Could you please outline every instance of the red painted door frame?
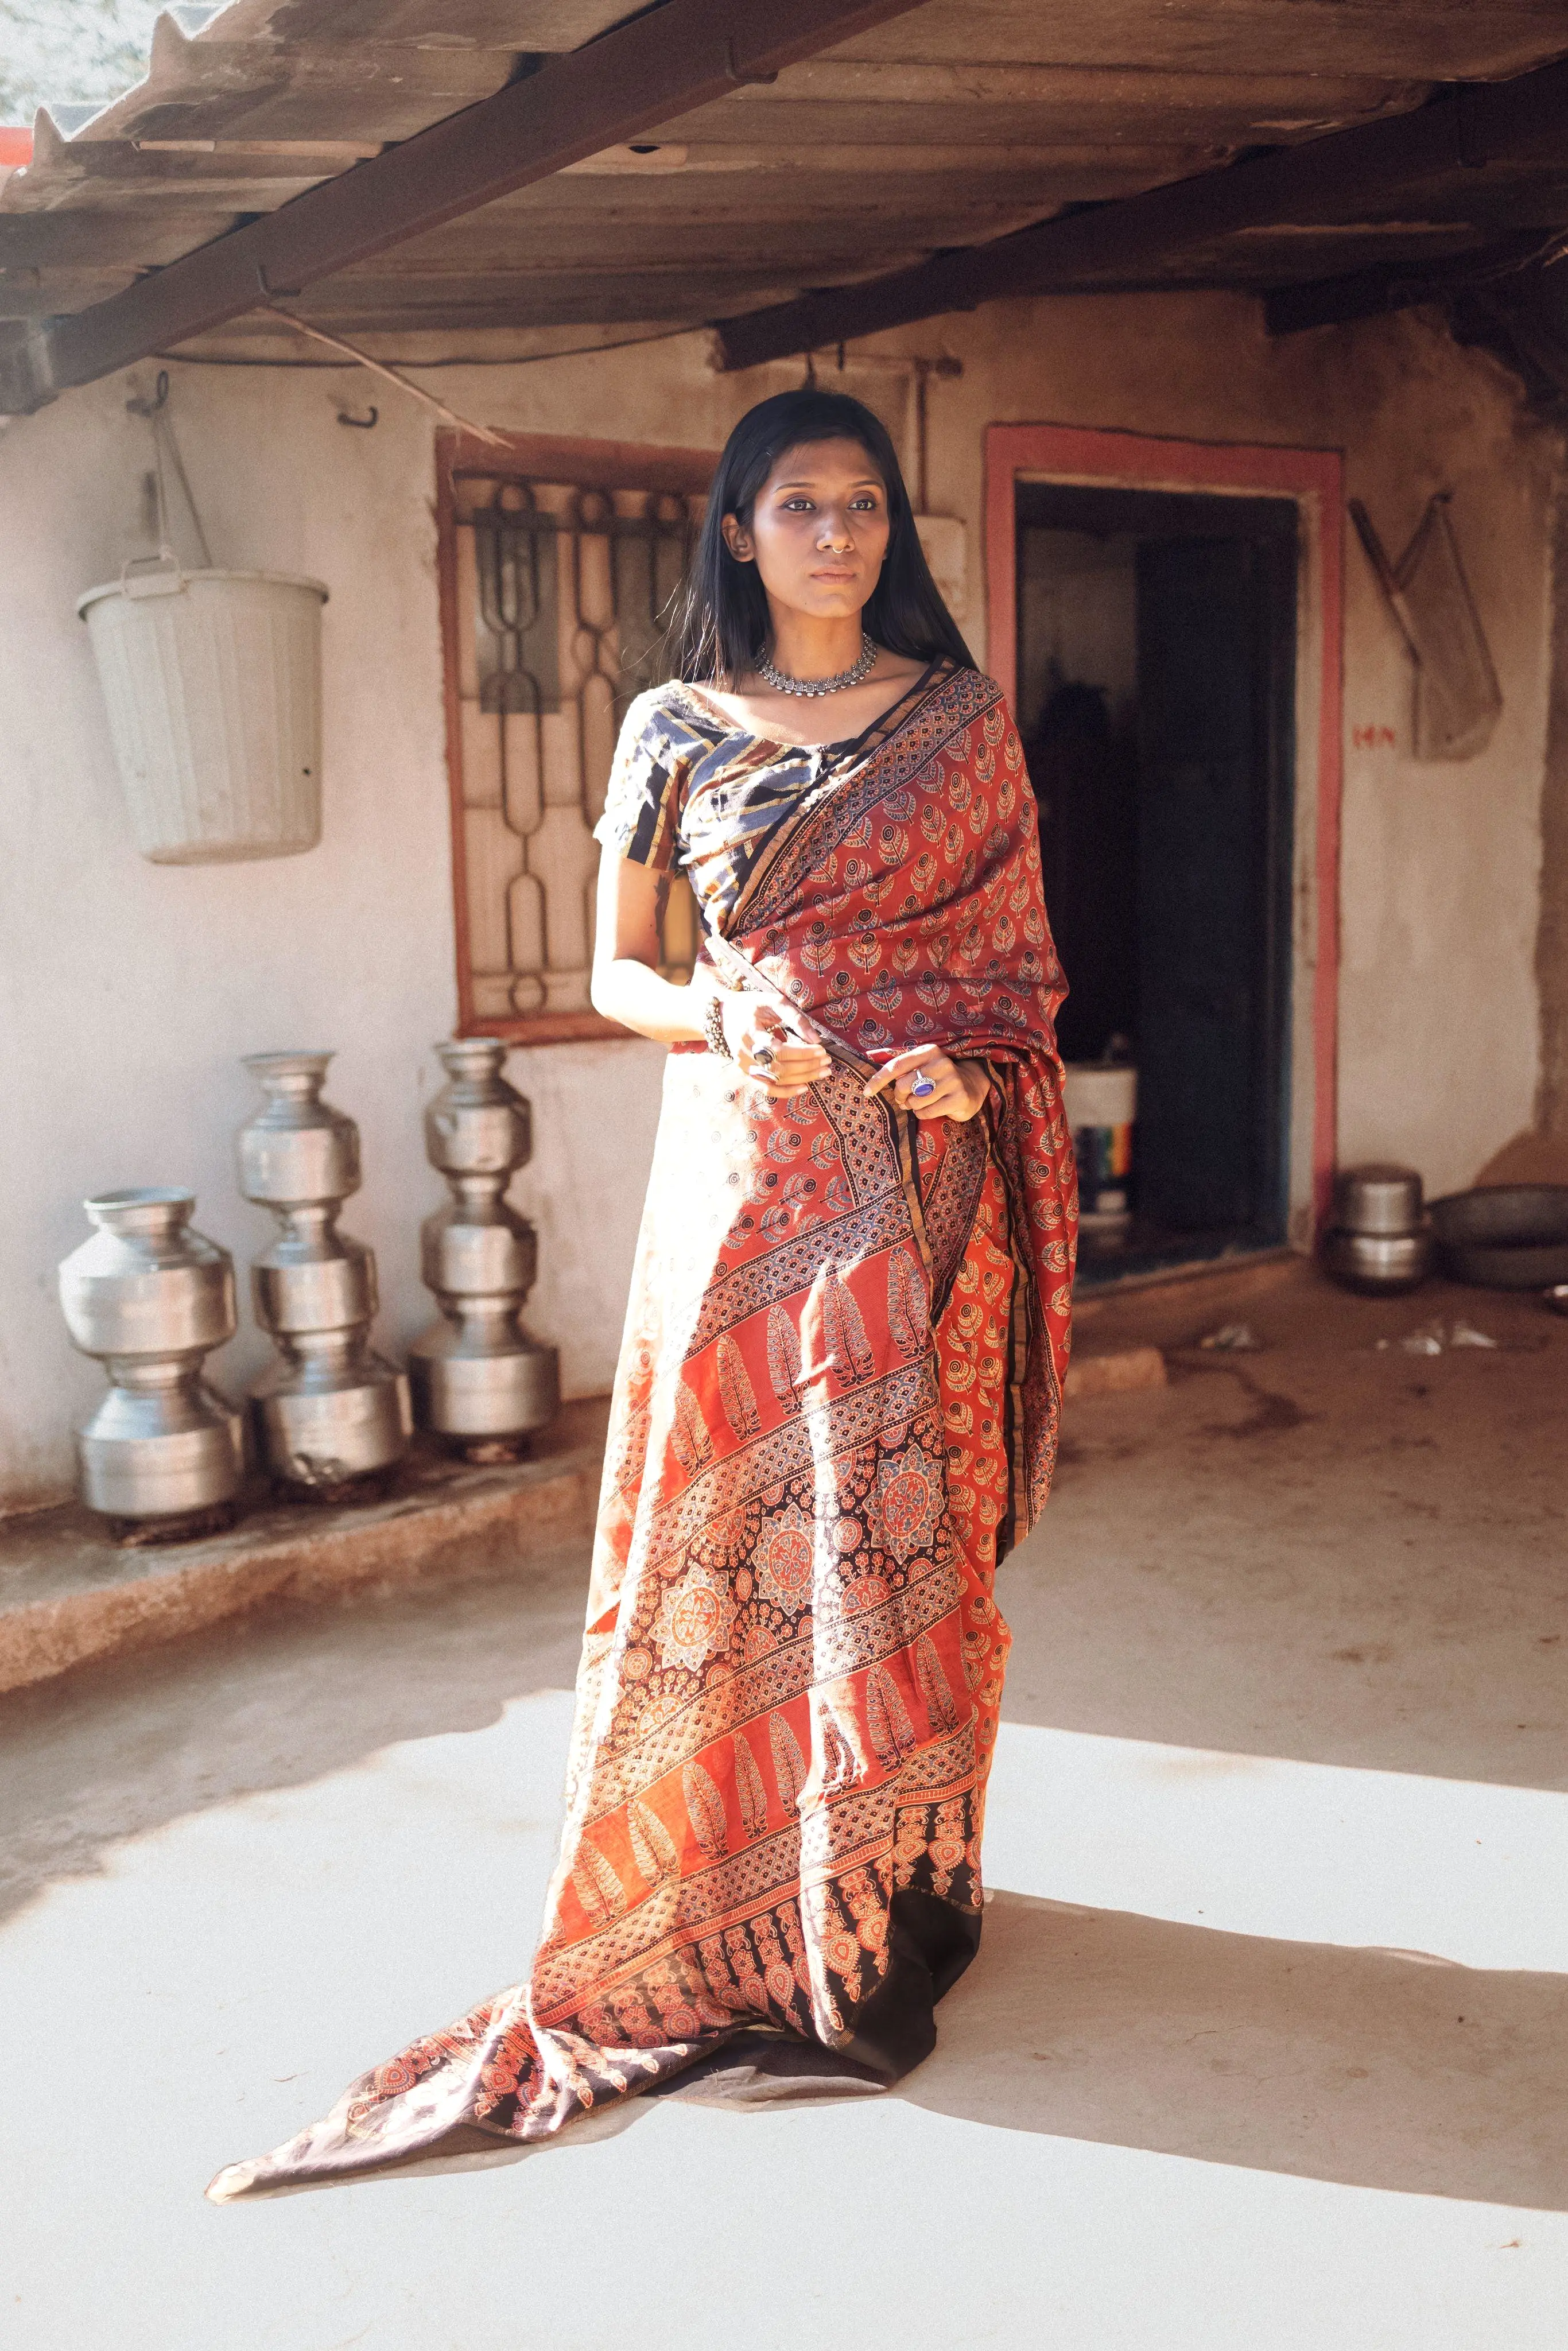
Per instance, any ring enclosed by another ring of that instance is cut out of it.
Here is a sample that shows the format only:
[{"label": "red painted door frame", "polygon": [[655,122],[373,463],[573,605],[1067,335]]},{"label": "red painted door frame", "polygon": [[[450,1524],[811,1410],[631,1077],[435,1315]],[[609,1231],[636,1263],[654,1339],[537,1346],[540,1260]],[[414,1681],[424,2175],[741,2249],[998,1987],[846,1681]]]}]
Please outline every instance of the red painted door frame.
[{"label": "red painted door frame", "polygon": [[[1016,696],[1017,622],[1016,482],[1022,476],[1089,485],[1290,496],[1301,506],[1316,549],[1318,704],[1315,847],[1316,929],[1312,999],[1313,1094],[1312,1186],[1315,1228],[1322,1230],[1331,1205],[1336,1140],[1340,817],[1343,774],[1343,456],[1336,451],[1252,444],[1204,443],[1108,430],[1047,424],[995,424],[986,435],[986,548],[988,664],[1012,702]],[[1297,790],[1309,787],[1309,778],[1298,771]]]}]

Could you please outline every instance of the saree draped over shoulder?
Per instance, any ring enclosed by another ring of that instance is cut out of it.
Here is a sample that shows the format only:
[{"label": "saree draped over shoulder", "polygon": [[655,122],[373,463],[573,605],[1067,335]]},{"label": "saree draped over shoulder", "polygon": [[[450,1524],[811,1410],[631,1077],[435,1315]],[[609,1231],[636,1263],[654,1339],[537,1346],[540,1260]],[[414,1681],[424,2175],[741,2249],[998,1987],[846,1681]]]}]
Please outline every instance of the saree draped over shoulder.
[{"label": "saree draped over shoulder", "polygon": [[[1066,1356],[1077,1202],[1052,1019],[1064,991],[1042,904],[1034,801],[1000,689],[972,670],[933,668],[889,717],[852,744],[794,750],[744,734],[695,690],[673,684],[639,699],[627,717],[600,838],[645,863],[685,868],[703,906],[706,958],[718,983],[808,1014],[834,1058],[827,1079],[777,1102],[700,1044],[673,1049],[616,1385],[578,1690],[562,1850],[530,1976],[353,2083],[332,2114],[269,2157],[218,2175],[219,2199],[328,2179],[491,2138],[527,2142],[721,2054],[737,2038],[875,2083],[894,2079],[930,2050],[934,2004],[975,1953],[981,1922],[980,1828],[1009,1637],[992,1593],[996,1562],[1040,1513],[1052,1472]],[[987,1063],[992,1093],[974,1121],[919,1121],[862,1086],[877,1062],[925,1041]]]}]

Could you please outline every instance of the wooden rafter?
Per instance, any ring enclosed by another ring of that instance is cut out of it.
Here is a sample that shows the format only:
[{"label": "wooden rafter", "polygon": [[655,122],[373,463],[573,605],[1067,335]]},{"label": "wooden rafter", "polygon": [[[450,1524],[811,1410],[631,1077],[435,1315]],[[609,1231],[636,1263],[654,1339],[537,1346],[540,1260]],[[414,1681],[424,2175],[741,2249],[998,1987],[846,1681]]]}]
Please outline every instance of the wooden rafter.
[{"label": "wooden rafter", "polygon": [[311,190],[277,210],[189,253],[108,299],[32,328],[0,350],[0,413],[26,413],[69,386],[84,383],[303,288],[667,120],[908,12],[918,0],[668,0],[578,49],[551,57],[530,75]]},{"label": "wooden rafter", "polygon": [[1275,225],[1356,220],[1421,185],[1459,178],[1480,197],[1488,185],[1489,165],[1533,161],[1560,167],[1568,154],[1568,64],[1558,63],[1503,83],[1461,85],[1408,114],[1352,128],[1040,224],[987,244],[953,250],[880,278],[807,295],[789,303],[716,322],[721,366],[739,370],[1001,298],[1034,295],[1138,278],[1186,253],[1197,253],[1239,232]]},{"label": "wooden rafter", "polygon": [[1284,336],[1322,326],[1345,324],[1419,304],[1441,301],[1479,286],[1509,282],[1522,276],[1552,252],[1552,240],[1539,230],[1500,237],[1476,251],[1429,261],[1423,266],[1385,266],[1301,281],[1269,290],[1264,297],[1264,322],[1270,335]]}]

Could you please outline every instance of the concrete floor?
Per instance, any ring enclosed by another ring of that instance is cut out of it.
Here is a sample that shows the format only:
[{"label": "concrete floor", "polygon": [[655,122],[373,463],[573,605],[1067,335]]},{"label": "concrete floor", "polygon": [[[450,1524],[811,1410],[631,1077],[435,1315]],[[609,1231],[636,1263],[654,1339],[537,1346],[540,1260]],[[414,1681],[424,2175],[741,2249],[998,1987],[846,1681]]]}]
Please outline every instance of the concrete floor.
[{"label": "concrete floor", "polygon": [[[1568,1767],[1562,1732],[1568,1574],[1563,1458],[1568,1329],[1532,1306],[1450,1290],[1367,1305],[1301,1270],[1258,1272],[1097,1303],[1082,1325],[1086,1352],[1152,1340],[1172,1351],[1169,1389],[1075,1403],[1052,1509],[1003,1579],[1018,1640],[987,1843],[992,1899],[981,1959],[944,2006],[938,2053],[891,2096],[743,2116],[673,2100],[627,2108],[618,2132],[471,2172],[385,2181],[219,2210],[201,2200],[206,2177],[326,2109],[350,2075],[519,1971],[549,1869],[584,1563],[563,1554],[521,1583],[249,1621],[0,1701],[0,2000],[13,2059],[0,2166],[6,2228],[0,2342],[69,2351],[809,2351],[842,2338],[933,2351],[999,2344],[1113,2351],[1559,2351],[1568,2283]],[[1375,1343],[1458,1312],[1508,1344],[1427,1357]],[[1239,1357],[1184,1349],[1204,1326],[1245,1317],[1267,1345]]]}]

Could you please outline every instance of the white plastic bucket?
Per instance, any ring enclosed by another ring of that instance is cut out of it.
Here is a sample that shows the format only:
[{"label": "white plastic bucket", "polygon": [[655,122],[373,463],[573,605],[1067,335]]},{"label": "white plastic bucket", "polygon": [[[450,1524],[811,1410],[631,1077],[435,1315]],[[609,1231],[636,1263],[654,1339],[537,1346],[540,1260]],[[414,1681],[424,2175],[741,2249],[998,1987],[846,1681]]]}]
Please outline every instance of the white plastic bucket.
[{"label": "white plastic bucket", "polygon": [[149,572],[129,565],[119,581],[89,590],[75,607],[88,622],[138,849],[152,862],[185,864],[292,855],[313,848],[320,838],[320,611],[329,592],[320,581],[271,573],[208,569],[184,571],[169,557]]}]

